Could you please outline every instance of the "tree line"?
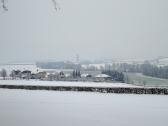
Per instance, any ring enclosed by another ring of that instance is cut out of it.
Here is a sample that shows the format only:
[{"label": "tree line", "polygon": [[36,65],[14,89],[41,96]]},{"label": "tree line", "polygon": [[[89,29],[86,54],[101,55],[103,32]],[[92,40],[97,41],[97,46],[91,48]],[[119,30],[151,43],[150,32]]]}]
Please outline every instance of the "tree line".
[{"label": "tree line", "polygon": [[122,72],[140,73],[143,73],[141,74],[153,77],[168,79],[168,66],[158,66],[151,64],[147,62],[146,63],[140,64],[129,64],[125,63],[121,64],[114,64],[110,67],[112,67],[112,69]]},{"label": "tree line", "polygon": [[164,79],[168,79],[168,66],[160,67],[155,66],[150,64],[143,64],[142,67],[142,74],[153,77],[164,78]]}]

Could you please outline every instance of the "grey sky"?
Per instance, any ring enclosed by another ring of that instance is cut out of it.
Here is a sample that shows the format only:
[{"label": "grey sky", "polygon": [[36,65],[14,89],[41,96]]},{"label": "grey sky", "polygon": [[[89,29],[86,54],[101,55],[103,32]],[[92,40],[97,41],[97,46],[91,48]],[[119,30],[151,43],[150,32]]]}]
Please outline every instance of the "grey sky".
[{"label": "grey sky", "polygon": [[0,7],[0,62],[30,61],[45,60],[70,60],[74,58],[75,54],[79,54],[81,59],[119,58],[138,58],[138,59],[155,57],[160,56],[167,56],[168,38],[168,0],[57,0],[61,9],[60,11],[56,12],[52,3],[52,0],[8,0],[7,4],[9,11],[5,13]]}]

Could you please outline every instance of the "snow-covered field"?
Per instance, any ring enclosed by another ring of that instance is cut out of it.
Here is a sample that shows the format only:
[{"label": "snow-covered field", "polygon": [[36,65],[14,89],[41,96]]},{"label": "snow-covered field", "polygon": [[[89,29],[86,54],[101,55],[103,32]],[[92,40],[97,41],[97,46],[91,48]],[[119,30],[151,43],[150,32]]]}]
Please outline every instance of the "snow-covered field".
[{"label": "snow-covered field", "polygon": [[86,87],[84,86],[91,87],[139,87],[141,86],[130,85],[132,84],[120,83],[106,83],[100,82],[102,83],[88,82],[74,82],[58,81],[47,81],[31,80],[0,80],[0,85],[33,85],[48,86],[71,86]]},{"label": "snow-covered field", "polygon": [[168,126],[168,119],[167,121],[168,114],[168,100],[167,96],[163,95],[142,95],[108,94],[80,92],[77,92],[41,91],[19,90],[0,89],[0,126]]}]

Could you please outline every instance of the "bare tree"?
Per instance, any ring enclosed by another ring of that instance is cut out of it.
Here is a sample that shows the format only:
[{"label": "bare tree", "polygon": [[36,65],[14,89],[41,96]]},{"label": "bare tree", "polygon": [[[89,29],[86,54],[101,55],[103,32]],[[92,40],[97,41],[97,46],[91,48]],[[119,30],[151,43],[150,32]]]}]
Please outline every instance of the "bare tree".
[{"label": "bare tree", "polygon": [[2,69],[1,74],[1,76],[3,77],[4,81],[7,75],[7,73],[5,69]]},{"label": "bare tree", "polygon": [[15,79],[15,72],[16,71],[12,70],[10,76],[11,77],[13,78],[11,79]]},{"label": "bare tree", "polygon": [[3,10],[6,11],[8,11],[5,1],[6,3],[6,0],[1,0]]},{"label": "bare tree", "polygon": [[60,9],[58,2],[56,0],[52,0],[54,7],[54,8],[57,12],[58,9],[59,11]]}]

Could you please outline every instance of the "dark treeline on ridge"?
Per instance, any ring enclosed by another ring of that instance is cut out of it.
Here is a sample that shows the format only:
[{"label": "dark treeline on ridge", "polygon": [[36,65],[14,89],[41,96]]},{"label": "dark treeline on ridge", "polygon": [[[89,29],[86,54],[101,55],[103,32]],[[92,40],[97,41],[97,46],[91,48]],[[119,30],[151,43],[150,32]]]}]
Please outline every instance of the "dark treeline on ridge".
[{"label": "dark treeline on ridge", "polygon": [[143,73],[141,74],[149,76],[154,77],[168,79],[168,66],[158,66],[147,63],[141,64],[129,64],[123,63],[125,64],[120,64],[116,65],[116,63],[114,68],[118,71],[124,72],[139,73]]}]

